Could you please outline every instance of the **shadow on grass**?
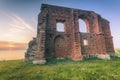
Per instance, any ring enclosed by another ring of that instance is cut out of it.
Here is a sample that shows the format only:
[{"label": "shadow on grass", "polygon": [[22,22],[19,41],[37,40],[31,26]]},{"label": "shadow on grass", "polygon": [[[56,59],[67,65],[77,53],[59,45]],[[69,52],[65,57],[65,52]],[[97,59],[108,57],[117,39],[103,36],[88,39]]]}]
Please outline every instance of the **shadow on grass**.
[{"label": "shadow on grass", "polygon": [[53,64],[66,63],[70,62],[68,63],[72,62],[76,62],[69,58],[60,59],[54,58],[51,59],[47,59],[46,65]]},{"label": "shadow on grass", "polygon": [[98,61],[103,59],[99,59],[94,57],[89,57],[91,58],[83,58],[82,60],[76,61],[73,60],[69,58],[59,59],[55,58],[49,59],[47,59],[46,65],[53,64],[57,64],[70,63],[80,63],[81,62],[82,63],[92,61],[96,61],[97,60]]},{"label": "shadow on grass", "polygon": [[[109,60],[105,60],[94,57],[91,57],[87,58],[83,58],[82,60],[76,61],[73,60],[69,58],[58,59],[56,58],[47,59],[45,64],[42,65],[51,65],[60,64],[73,63],[79,63],[92,62],[106,61],[112,61],[110,60],[115,61],[120,61],[120,57],[111,57],[111,59]],[[32,61],[29,61],[25,63],[25,65],[29,65],[33,66],[34,64],[33,65]],[[37,65],[39,65],[38,63]]]}]

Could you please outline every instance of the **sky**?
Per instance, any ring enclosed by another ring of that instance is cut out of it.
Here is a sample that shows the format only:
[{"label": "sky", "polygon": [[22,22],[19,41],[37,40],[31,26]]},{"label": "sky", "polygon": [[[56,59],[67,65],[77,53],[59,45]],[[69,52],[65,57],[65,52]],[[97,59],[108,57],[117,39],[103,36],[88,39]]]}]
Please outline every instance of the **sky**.
[{"label": "sky", "polygon": [[101,16],[109,21],[114,43],[114,47],[116,48],[120,48],[120,26],[120,15],[119,17],[120,11],[120,0],[0,0],[0,50],[9,50],[10,48],[14,50],[19,49],[25,49],[27,48],[27,44],[32,38],[36,36],[37,26],[37,21],[38,15],[40,12],[40,8],[42,3],[54,5],[67,7],[80,9],[85,10],[93,11],[101,15]]}]

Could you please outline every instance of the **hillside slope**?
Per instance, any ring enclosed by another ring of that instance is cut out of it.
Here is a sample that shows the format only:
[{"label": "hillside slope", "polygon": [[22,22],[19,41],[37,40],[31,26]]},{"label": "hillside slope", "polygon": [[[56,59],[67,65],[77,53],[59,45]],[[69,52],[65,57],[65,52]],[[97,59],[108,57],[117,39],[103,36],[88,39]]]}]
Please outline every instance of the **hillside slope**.
[{"label": "hillside slope", "polygon": [[55,59],[52,61],[51,61],[44,65],[35,65],[30,62],[25,63],[23,60],[13,61],[1,61],[0,64],[0,80],[120,80],[120,58],[114,58],[114,59],[107,61],[108,60],[93,59],[85,60],[76,62],[68,59],[61,60],[57,60]]}]

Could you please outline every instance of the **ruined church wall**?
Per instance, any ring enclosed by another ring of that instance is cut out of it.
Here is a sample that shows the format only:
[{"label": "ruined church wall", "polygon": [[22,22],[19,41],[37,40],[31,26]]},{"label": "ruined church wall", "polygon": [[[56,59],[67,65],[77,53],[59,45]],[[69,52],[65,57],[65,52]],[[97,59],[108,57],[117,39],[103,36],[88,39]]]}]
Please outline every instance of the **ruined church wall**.
[{"label": "ruined church wall", "polygon": [[[63,7],[55,6],[44,4],[42,4],[40,13],[38,16],[38,24],[36,42],[37,46],[36,51],[35,58],[34,56],[34,61],[39,62],[45,62],[46,59],[53,58],[71,58],[75,60],[79,60],[83,58],[83,55],[94,55],[98,54],[103,55],[110,54],[114,54],[114,48],[111,33],[110,29],[109,22],[103,18],[98,14],[92,11],[89,11],[77,9]],[[86,24],[86,26],[87,32],[84,33],[83,34],[79,28],[82,26],[79,26],[79,19],[82,19]],[[60,22],[64,24],[64,31],[57,31],[57,23]],[[86,40],[88,44],[87,45],[83,42]]]}]

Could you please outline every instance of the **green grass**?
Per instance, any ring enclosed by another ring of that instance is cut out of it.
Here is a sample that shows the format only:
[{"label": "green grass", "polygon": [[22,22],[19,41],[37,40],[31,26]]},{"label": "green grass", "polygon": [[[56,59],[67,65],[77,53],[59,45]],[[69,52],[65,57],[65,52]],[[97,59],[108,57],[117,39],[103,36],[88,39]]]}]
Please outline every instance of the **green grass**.
[{"label": "green grass", "polygon": [[69,59],[58,60],[54,59],[50,61],[43,65],[35,65],[30,62],[24,62],[23,60],[13,61],[0,61],[0,80],[120,80],[120,58],[114,58],[110,60],[104,60],[96,59],[92,58],[94,59],[87,59],[82,61],[78,61],[76,62]]},{"label": "green grass", "polygon": [[115,51],[118,56],[119,58],[120,56],[120,48],[116,48]]}]

